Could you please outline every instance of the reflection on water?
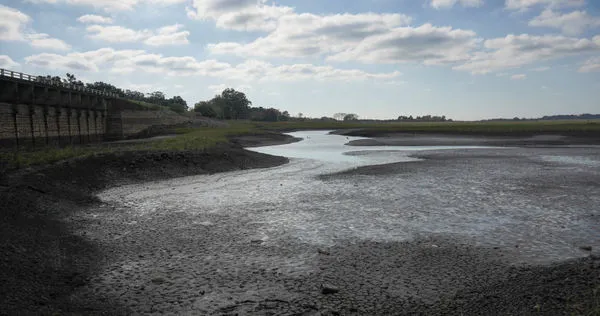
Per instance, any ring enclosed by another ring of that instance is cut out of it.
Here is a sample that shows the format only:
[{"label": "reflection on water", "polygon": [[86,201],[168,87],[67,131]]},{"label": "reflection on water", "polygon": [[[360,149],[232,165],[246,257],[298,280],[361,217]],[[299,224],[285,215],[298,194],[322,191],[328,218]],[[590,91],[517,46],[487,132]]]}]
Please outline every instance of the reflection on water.
[{"label": "reflection on water", "polygon": [[104,200],[117,201],[130,206],[132,211],[142,216],[164,215],[170,212],[185,212],[196,217],[195,222],[229,226],[232,222],[247,223],[248,235],[273,244],[294,242],[324,245],[334,245],[338,240],[360,239],[398,241],[434,234],[450,235],[471,240],[477,244],[515,249],[515,245],[520,244],[519,255],[526,259],[548,261],[583,255],[575,245],[584,242],[595,247],[600,245],[594,225],[585,219],[585,214],[598,213],[598,192],[577,191],[578,195],[591,195],[587,199],[575,194],[555,199],[556,194],[524,193],[513,178],[535,174],[539,171],[509,163],[492,167],[475,165],[457,171],[451,168],[428,172],[371,176],[365,175],[322,181],[316,176],[359,166],[416,160],[408,156],[416,150],[450,148],[446,147],[350,147],[343,144],[356,138],[334,135],[321,131],[292,133],[293,136],[305,138],[303,142],[251,149],[260,152],[291,157],[290,163],[276,168],[240,171],[221,174],[197,176],[112,189],[100,195]]},{"label": "reflection on water", "polygon": [[303,131],[289,134],[292,136],[303,139],[304,141],[283,145],[251,148],[251,150],[262,153],[292,158],[309,159],[331,163],[338,163],[337,167],[343,169],[350,166],[352,167],[397,162],[419,160],[408,156],[411,152],[426,150],[445,149],[468,148],[483,148],[485,147],[467,146],[365,146],[346,146],[345,144],[354,140],[365,139],[361,137],[353,137],[330,134],[326,131]]}]

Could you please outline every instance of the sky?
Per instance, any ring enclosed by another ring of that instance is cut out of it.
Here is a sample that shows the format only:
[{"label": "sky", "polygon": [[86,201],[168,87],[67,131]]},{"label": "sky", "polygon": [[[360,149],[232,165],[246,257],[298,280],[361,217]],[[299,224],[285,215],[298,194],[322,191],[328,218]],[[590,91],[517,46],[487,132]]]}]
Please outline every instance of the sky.
[{"label": "sky", "polygon": [[600,113],[600,1],[594,0],[199,0],[3,0],[0,5],[0,68],[32,74],[63,75],[69,71],[85,82],[104,81],[123,88],[144,92],[163,91],[169,96],[180,95],[191,105],[209,99],[228,87],[245,92],[255,106],[273,107],[310,117],[333,116],[336,112],[355,113],[362,118],[395,118],[400,115],[443,115],[460,121],[502,117],[535,117],[558,114]]}]

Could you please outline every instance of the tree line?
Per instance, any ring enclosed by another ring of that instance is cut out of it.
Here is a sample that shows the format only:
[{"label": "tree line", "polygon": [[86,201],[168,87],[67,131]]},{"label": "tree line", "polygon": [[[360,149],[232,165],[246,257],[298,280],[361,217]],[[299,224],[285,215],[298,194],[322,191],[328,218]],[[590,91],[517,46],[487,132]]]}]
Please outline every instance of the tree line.
[{"label": "tree line", "polygon": [[287,121],[291,118],[289,113],[272,107],[268,108],[260,107],[251,107],[252,103],[244,93],[231,88],[226,88],[221,94],[215,95],[212,99],[205,101],[201,101],[195,104],[194,111],[205,117],[229,120],[236,120],[238,119],[260,121]]},{"label": "tree line", "polygon": [[480,121],[499,121],[497,122],[506,121],[527,121],[550,120],[595,120],[600,119],[600,114],[595,114],[585,113],[580,115],[573,114],[555,115],[545,116],[537,118],[523,118],[515,117],[511,119],[509,118],[497,118],[482,120]]},{"label": "tree line", "polygon": [[97,90],[104,91],[116,94],[120,97],[132,100],[145,102],[167,107],[173,111],[179,113],[183,113],[188,111],[188,106],[186,101],[180,96],[174,96],[168,99],[163,92],[157,91],[150,93],[144,93],[133,90],[119,88],[111,84],[99,81],[91,83],[84,83],[80,80],[78,80],[74,74],[67,73],[64,79],[58,76],[38,76],[37,81],[54,84],[59,83],[67,84],[84,87]]},{"label": "tree line", "polygon": [[429,115],[419,116],[413,117],[412,115],[408,116],[405,116],[401,115],[396,119],[399,121],[404,121],[431,122],[441,122],[452,121],[452,119],[447,119],[445,115],[439,116],[435,116]]}]

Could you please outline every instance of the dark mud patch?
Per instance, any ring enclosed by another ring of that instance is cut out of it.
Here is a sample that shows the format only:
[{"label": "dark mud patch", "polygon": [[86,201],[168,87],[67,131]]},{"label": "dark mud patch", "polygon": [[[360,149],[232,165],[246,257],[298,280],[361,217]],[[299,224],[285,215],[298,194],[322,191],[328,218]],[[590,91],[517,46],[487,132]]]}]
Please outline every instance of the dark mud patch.
[{"label": "dark mud patch", "polygon": [[236,145],[224,144],[206,151],[162,152],[122,152],[75,159],[45,166],[20,170],[4,175],[0,180],[0,237],[0,251],[2,255],[0,262],[0,314],[14,315],[19,314],[68,314],[73,313],[114,315],[128,314],[129,308],[109,298],[84,302],[74,299],[73,295],[86,285],[102,267],[114,260],[113,249],[101,248],[86,235],[86,229],[90,224],[90,220],[75,216],[87,209],[99,205],[95,192],[112,186],[201,174],[256,168],[266,168],[287,163],[289,159],[247,151]]},{"label": "dark mud patch", "polygon": [[559,146],[588,145],[600,145],[600,136],[593,134],[576,134],[572,135],[550,134],[543,135],[527,134],[513,134],[511,133],[501,134],[496,133],[487,135],[484,133],[462,134],[458,133],[454,134],[450,133],[446,134],[426,133],[394,133],[371,130],[362,130],[341,130],[332,132],[335,134],[350,136],[369,137],[369,139],[362,139],[350,141],[347,145],[354,146],[498,146],[502,147]]},{"label": "dark mud patch", "polygon": [[30,186],[19,185],[0,192],[0,234],[1,238],[0,249],[2,256],[0,260],[0,278],[2,286],[0,288],[0,315],[49,315],[74,311],[86,313],[100,312],[117,313],[127,310],[124,306],[108,301],[90,305],[81,305],[71,299],[70,295],[89,282],[90,277],[99,269],[103,261],[103,255],[96,246],[83,236],[74,233],[72,227],[63,220],[72,213],[79,210],[82,206],[69,200],[67,196],[52,196]]},{"label": "dark mud patch", "polygon": [[273,132],[265,132],[263,133],[251,134],[235,136],[229,138],[231,142],[240,146],[248,148],[251,147],[267,146],[287,144],[303,140],[289,135]]},{"label": "dark mud patch", "polygon": [[320,255],[319,262],[320,268],[319,279],[339,287],[340,291],[337,295],[319,297],[319,306],[324,310],[334,311],[341,315],[568,315],[594,310],[595,292],[600,285],[600,259],[590,257],[548,266],[512,266],[503,261],[503,251],[490,248],[479,248],[461,244],[447,239],[434,237],[410,242],[393,243],[365,242],[337,246],[328,250],[330,255]]}]

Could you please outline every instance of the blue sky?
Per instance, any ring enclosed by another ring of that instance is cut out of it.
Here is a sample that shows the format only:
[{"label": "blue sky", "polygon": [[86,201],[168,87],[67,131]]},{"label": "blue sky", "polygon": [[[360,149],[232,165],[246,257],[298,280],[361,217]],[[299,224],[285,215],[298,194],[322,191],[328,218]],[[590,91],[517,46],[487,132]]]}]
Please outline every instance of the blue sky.
[{"label": "blue sky", "polygon": [[0,67],[35,74],[63,75],[69,71],[85,82],[101,81],[144,92],[160,90],[170,95],[180,95],[191,104],[208,99],[228,86],[244,91],[256,106],[274,107],[314,117],[329,116],[339,112],[356,113],[363,118],[393,118],[399,115],[441,115],[464,120],[500,117],[533,117],[556,114],[600,113],[600,1],[582,0],[285,0],[112,0],[4,0],[0,6]]}]

